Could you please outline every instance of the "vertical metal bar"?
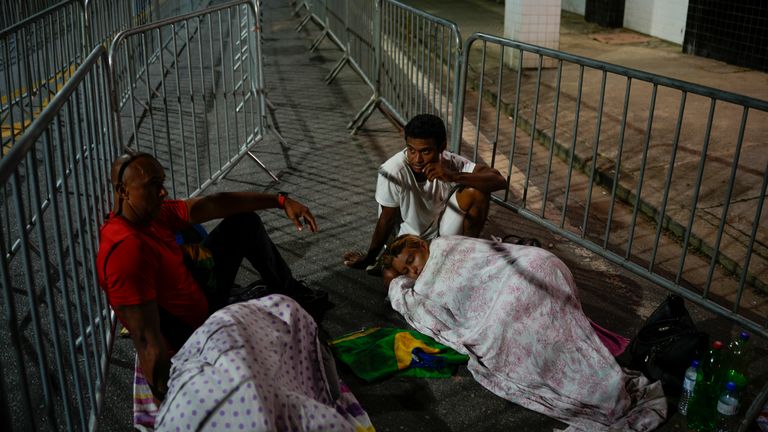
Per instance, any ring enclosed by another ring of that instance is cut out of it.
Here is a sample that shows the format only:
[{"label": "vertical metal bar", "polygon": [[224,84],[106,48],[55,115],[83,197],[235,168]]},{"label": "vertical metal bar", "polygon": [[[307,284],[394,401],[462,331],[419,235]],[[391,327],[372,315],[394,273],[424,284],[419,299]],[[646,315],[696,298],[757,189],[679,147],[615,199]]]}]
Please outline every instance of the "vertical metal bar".
[{"label": "vertical metal bar", "polygon": [[495,168],[496,154],[499,139],[500,121],[500,114],[502,102],[502,87],[504,72],[504,59],[505,49],[500,46],[500,54],[499,65],[497,73],[496,103],[495,130],[492,146],[491,162],[490,166]]},{"label": "vertical metal bar", "polygon": [[[515,93],[515,100],[513,116],[512,131],[510,152],[508,160],[507,180],[507,184],[510,185],[514,164],[514,158],[517,142],[516,138],[517,126],[519,120],[519,114],[520,100],[522,80],[524,51],[520,49],[519,51]],[[509,199],[510,187],[506,187],[505,192],[504,201],[508,202]],[[467,60],[468,58],[469,52],[467,52]],[[469,66],[465,66],[465,71]]]},{"label": "vertical metal bar", "polygon": [[[234,140],[236,147],[235,152],[230,154],[229,160],[231,160],[239,153],[240,145],[240,130],[237,112],[238,100],[237,102],[236,86],[235,67],[236,61],[234,51],[235,40],[232,31],[232,23],[231,8],[227,10],[227,21],[229,33],[229,44],[230,64],[231,68],[230,72],[231,82],[232,109],[234,121]],[[326,13],[326,29],[328,29],[328,16]]]},{"label": "vertical metal bar", "polygon": [[[681,248],[682,251],[687,251],[690,242],[690,238],[693,231],[693,227],[698,200],[701,187],[711,133],[716,104],[716,98],[710,98],[710,107],[707,120],[707,124],[699,162],[697,170],[697,176],[694,189],[690,207],[691,211]],[[684,253],[681,257],[677,273],[674,281],[678,285],[680,284],[686,258],[688,253]]]},{"label": "vertical metal bar", "polygon": [[644,140],[640,173],[636,190],[631,222],[629,228],[629,233],[625,258],[628,259],[631,255],[632,247],[634,239],[634,233],[636,225],[637,217],[640,207],[643,182],[644,182],[648,153],[652,132],[653,120],[655,108],[658,85],[654,83],[651,98],[645,136]]},{"label": "vertical metal bar", "polygon": [[[688,92],[682,91],[674,136],[672,144],[671,154],[666,177],[665,176],[664,189],[657,224],[652,253],[649,262],[648,272],[653,273],[653,271],[662,229],[666,218],[666,212],[677,153],[678,145],[681,132],[687,93]],[[688,251],[680,251],[684,254]]]},{"label": "vertical metal bar", "polygon": [[[150,129],[151,133],[150,137],[152,149],[152,153],[155,158],[157,158],[158,154],[155,142],[157,137],[155,127],[152,105],[153,91],[150,87],[150,70],[149,51],[147,47],[147,35],[152,35],[151,30],[146,32],[141,33],[142,41],[142,46],[144,54],[144,68],[145,82],[147,97],[147,106],[146,110],[148,111],[150,122]],[[138,135],[135,135],[136,139],[136,149],[141,150],[138,140]],[[161,62],[161,77],[162,75],[162,60]],[[151,48],[155,47],[153,43]],[[158,49],[163,49],[158,46]]]},{"label": "vertical metal bar", "polygon": [[602,248],[607,248],[609,240],[613,217],[613,213],[616,201],[616,194],[620,180],[623,152],[623,148],[629,105],[629,101],[631,93],[632,78],[628,77],[626,80],[623,110],[618,143],[615,161],[616,161],[613,183],[611,189],[611,200],[609,206],[605,232],[604,232]]},{"label": "vertical metal bar", "polygon": [[480,76],[478,77],[479,83],[478,97],[476,119],[476,130],[473,154],[473,158],[476,162],[478,156],[478,152],[481,124],[482,105],[484,90],[484,83],[485,69],[487,54],[487,42],[483,40],[482,51],[482,59],[480,69]]},{"label": "vertical metal bar", "polygon": [[214,65],[215,65],[213,54],[214,52],[214,47],[213,38],[215,33],[214,30],[214,26],[211,14],[207,15],[209,30],[209,42],[208,50],[210,58],[211,91],[213,102],[213,112],[216,128],[216,148],[218,157],[217,166],[222,166],[221,135],[221,131],[219,117],[219,108],[218,95],[215,89],[216,81]]},{"label": "vertical metal bar", "polygon": [[[199,148],[196,117],[197,113],[195,99],[194,81],[193,72],[194,67],[191,58],[192,43],[189,30],[190,20],[185,27],[185,34],[187,42],[186,57],[187,65],[187,76],[189,83],[189,95],[191,111],[193,134],[192,132],[194,151],[194,165],[196,181],[196,189],[199,189],[203,182],[200,170],[200,165]],[[196,19],[197,26],[196,33],[200,36],[200,21],[198,16]],[[203,87],[201,95],[205,101],[205,92]],[[200,37],[197,37],[198,45],[198,51],[200,48]],[[203,107],[207,106],[204,102]],[[200,66],[202,69],[202,60]]]},{"label": "vertical metal bar", "polygon": [[562,72],[562,60],[558,60],[556,79],[555,97],[553,107],[553,122],[550,140],[550,144],[545,182],[543,194],[541,218],[545,218],[546,211],[546,207],[548,196],[550,180],[552,169],[552,163],[554,151],[557,141],[556,142],[557,123]]},{"label": "vertical metal bar", "polygon": [[[177,104],[179,128],[178,135],[180,140],[181,152],[178,156],[182,159],[182,163],[184,183],[186,187],[186,191],[185,196],[189,197],[190,193],[187,159],[187,153],[185,137],[184,116],[182,115],[183,107],[181,101],[181,97],[179,69],[179,52],[177,42],[177,28],[176,24],[172,24],[171,29],[172,45],[175,58],[171,61],[174,65],[175,89],[176,92],[175,97]],[[173,170],[173,162],[174,156],[169,133],[169,157],[171,169]],[[165,89],[164,92],[164,100],[168,101],[165,97]],[[186,47],[186,51],[189,52],[189,47]],[[189,27],[185,25],[185,30]]]},{"label": "vertical metal bar", "polygon": [[587,233],[588,225],[588,220],[591,202],[592,189],[594,185],[594,177],[596,170],[597,158],[600,139],[602,115],[604,107],[605,89],[607,77],[607,73],[604,69],[602,72],[601,89],[599,98],[598,111],[595,130],[595,141],[592,153],[592,165],[590,170],[584,214],[581,230],[582,230],[581,237],[585,238]]},{"label": "vertical metal bar", "polygon": [[230,141],[231,143],[229,124],[229,117],[226,113],[229,106],[230,105],[227,97],[226,84],[226,69],[224,66],[223,57],[226,52],[224,49],[223,40],[223,26],[222,22],[221,11],[217,12],[219,36],[219,50],[222,60],[222,64],[221,81],[224,110],[225,135],[226,155],[227,160],[230,160],[232,155],[231,152]]},{"label": "vertical metal bar", "polygon": [[738,169],[738,164],[740,157],[749,109],[744,105],[738,136],[737,144],[734,153],[734,158],[723,203],[723,208],[719,224],[708,273],[707,280],[704,291],[704,297],[707,297],[710,288],[715,267],[717,263],[720,250],[720,246],[730,204],[736,176]]},{"label": "vertical metal bar", "polygon": [[531,137],[526,166],[526,172],[524,184],[522,203],[524,207],[528,208],[527,200],[529,185],[532,174],[532,163],[537,129],[538,109],[541,85],[541,77],[543,65],[543,55],[539,53],[538,58],[536,88],[533,108],[533,117],[531,123]]},{"label": "vertical metal bar", "polygon": [[[164,50],[161,29],[158,27],[157,32],[159,44],[163,44],[158,46],[160,71],[160,86],[162,101],[163,115],[165,122],[165,136],[168,154],[168,163],[171,182],[172,195],[175,199],[179,197],[176,187],[177,186],[174,160],[173,159],[173,148],[170,129],[171,129],[170,118],[167,105],[168,99],[166,87]],[[171,31],[174,36],[175,43],[175,24],[171,24]],[[154,145],[154,134],[153,136],[153,147]]]}]

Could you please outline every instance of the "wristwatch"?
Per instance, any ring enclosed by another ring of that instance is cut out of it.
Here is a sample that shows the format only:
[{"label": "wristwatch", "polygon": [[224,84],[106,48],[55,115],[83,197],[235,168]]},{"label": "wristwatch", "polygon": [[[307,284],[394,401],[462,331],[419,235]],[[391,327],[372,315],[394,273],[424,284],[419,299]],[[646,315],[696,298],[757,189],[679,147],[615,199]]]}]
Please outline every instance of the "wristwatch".
[{"label": "wristwatch", "polygon": [[278,206],[281,210],[285,208],[285,201],[287,197],[289,194],[288,192],[280,191],[277,194]]}]

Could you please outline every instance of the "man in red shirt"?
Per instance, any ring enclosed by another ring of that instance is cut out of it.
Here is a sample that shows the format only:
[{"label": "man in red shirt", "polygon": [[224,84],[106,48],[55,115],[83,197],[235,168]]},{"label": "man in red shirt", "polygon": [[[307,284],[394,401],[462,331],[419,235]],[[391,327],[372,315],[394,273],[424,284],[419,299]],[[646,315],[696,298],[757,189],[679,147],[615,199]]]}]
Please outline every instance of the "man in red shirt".
[{"label": "man in red shirt", "polygon": [[[284,294],[294,298],[311,313],[319,314],[330,306],[324,292],[310,289],[294,279],[289,268],[268,236],[256,210],[280,207],[301,232],[305,225],[314,233],[317,229],[315,218],[307,207],[283,194],[271,194],[252,192],[229,192],[181,200],[166,200],[168,193],[164,186],[165,175],[162,166],[154,157],[145,153],[131,153],[120,156],[113,164],[111,174],[116,204],[100,231],[100,243],[97,261],[99,280],[117,317],[129,331],[138,354],[139,362],[156,398],[161,400],[166,392],[171,356],[210,314],[225,305],[242,259],[249,260],[271,292]],[[213,255],[213,271],[216,281],[215,288],[206,290],[200,286],[185,263],[181,248],[176,241],[176,233],[212,219],[223,219],[203,242]]]}]

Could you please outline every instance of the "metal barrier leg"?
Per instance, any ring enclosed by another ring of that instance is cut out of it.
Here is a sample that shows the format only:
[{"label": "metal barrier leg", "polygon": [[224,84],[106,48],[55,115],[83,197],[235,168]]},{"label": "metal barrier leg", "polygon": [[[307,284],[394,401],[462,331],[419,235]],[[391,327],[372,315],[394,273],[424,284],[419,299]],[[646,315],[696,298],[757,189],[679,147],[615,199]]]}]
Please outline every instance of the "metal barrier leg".
[{"label": "metal barrier leg", "polygon": [[331,71],[324,79],[327,84],[331,84],[334,80],[338,74],[349,61],[349,57],[346,53],[333,68]]},{"label": "metal barrier leg", "polygon": [[321,33],[313,42],[310,48],[309,52],[314,52],[319,45],[325,38],[328,34],[328,29],[324,29]]},{"label": "metal barrier leg", "polygon": [[377,95],[373,95],[369,101],[366,104],[358,113],[348,125],[347,128],[352,129],[351,133],[352,135],[356,134],[359,129],[367,120],[372,114],[374,110],[378,107],[380,103],[380,99]]},{"label": "metal barrier leg", "polygon": [[[268,169],[262,161],[249,150],[247,153],[271,178],[276,182],[280,182],[279,178]],[[276,132],[275,133],[281,141],[282,142],[284,142],[284,140],[280,134]]]},{"label": "metal barrier leg", "polygon": [[295,31],[297,32],[301,31],[311,19],[312,18],[312,14],[310,13],[296,26]]}]

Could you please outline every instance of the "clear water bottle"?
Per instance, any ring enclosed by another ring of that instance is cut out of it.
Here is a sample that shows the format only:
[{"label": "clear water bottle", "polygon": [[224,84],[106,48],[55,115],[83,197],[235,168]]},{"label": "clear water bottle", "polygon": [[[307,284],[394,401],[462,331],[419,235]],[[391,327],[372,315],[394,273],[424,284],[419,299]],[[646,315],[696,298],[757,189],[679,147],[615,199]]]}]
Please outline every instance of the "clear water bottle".
[{"label": "clear water bottle", "polygon": [[725,386],[725,390],[720,397],[717,404],[717,413],[716,432],[729,432],[734,430],[736,416],[739,406],[739,401],[735,394],[737,386],[733,381],[729,381]]},{"label": "clear water bottle", "polygon": [[688,406],[689,400],[694,390],[696,383],[699,364],[699,360],[693,360],[690,367],[686,370],[684,378],[682,393],[678,406],[678,411],[683,415],[687,415]]}]

